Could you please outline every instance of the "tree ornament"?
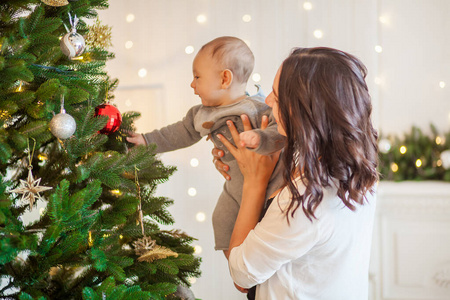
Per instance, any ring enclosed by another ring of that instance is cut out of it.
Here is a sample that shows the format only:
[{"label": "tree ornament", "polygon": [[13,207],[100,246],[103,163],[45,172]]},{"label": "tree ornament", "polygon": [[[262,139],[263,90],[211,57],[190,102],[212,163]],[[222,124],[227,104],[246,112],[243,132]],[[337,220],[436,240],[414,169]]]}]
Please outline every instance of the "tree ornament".
[{"label": "tree ornament", "polygon": [[147,253],[149,251],[153,249],[156,245],[156,241],[152,239],[150,238],[152,237],[145,237],[145,236],[142,238],[137,240],[132,243],[133,244],[136,255],[140,256]]},{"label": "tree ornament", "polygon": [[442,165],[444,169],[450,169],[450,150],[445,150],[440,154],[440,158],[442,162]]},{"label": "tree ornament", "polygon": [[107,48],[111,46],[112,46],[111,37],[111,27],[106,25],[102,25],[99,19],[97,18],[96,22],[92,26],[88,26],[89,31],[87,35],[85,36],[86,44],[96,48]]},{"label": "tree ornament", "polygon": [[65,112],[64,105],[64,98],[62,95],[61,104],[61,109],[60,113],[54,116],[49,124],[50,130],[54,136],[60,139],[66,139],[72,136],[76,129],[76,122],[74,118],[70,115]]},{"label": "tree ornament", "polygon": [[138,258],[138,261],[142,261],[153,262],[154,260],[163,259],[169,257],[169,256],[178,257],[178,253],[175,252],[165,247],[157,245],[155,245],[152,249]]},{"label": "tree ornament", "polygon": [[68,4],[70,3],[66,0],[42,0],[42,2],[50,6],[58,7],[67,5]]},{"label": "tree ornament", "polygon": [[73,20],[69,12],[69,19],[71,26],[70,32],[64,23],[64,25],[68,33],[63,36],[60,43],[60,47],[63,53],[70,59],[80,55],[84,52],[85,48],[85,41],[83,37],[75,31],[79,20],[75,14]]},{"label": "tree ornament", "polygon": [[103,129],[99,131],[100,133],[107,134],[113,133],[113,132],[117,131],[120,126],[122,121],[122,117],[119,111],[115,106],[108,104],[104,104],[97,106],[95,109],[95,116],[108,116],[109,118],[107,123]]},{"label": "tree ornament", "polygon": [[379,145],[379,151],[385,154],[389,152],[391,148],[391,144],[389,140],[387,139],[381,139],[379,142],[378,147]]},{"label": "tree ornament", "polygon": [[21,200],[28,200],[30,204],[30,210],[32,210],[32,206],[34,205],[36,197],[38,199],[44,200],[39,193],[48,190],[52,189],[52,187],[43,186],[39,186],[41,178],[35,180],[32,173],[32,165],[27,168],[29,169],[28,176],[27,180],[20,180],[21,186],[18,188],[11,190],[10,193],[16,193],[23,194]]},{"label": "tree ornament", "polygon": [[33,150],[30,155],[30,149],[28,144],[28,150],[29,154],[28,161],[29,161],[28,168],[28,175],[27,180],[20,180],[21,183],[20,187],[9,191],[9,193],[15,193],[22,194],[21,200],[28,200],[30,204],[30,209],[31,211],[36,199],[44,200],[39,193],[48,190],[52,189],[52,187],[43,186],[39,186],[41,178],[35,180],[32,173],[32,167],[31,163],[34,152],[34,145]]}]

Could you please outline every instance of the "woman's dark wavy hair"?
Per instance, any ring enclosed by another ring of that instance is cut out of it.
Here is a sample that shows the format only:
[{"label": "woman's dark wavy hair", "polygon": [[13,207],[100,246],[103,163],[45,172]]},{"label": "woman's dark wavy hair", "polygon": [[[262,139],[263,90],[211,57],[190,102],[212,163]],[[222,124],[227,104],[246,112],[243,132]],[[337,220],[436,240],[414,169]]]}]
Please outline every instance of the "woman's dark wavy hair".
[{"label": "woman's dark wavy hair", "polygon": [[[280,124],[286,130],[287,142],[283,156],[283,161],[286,167],[284,178],[286,185],[292,194],[293,199],[286,213],[288,218],[301,206],[308,219],[315,218],[314,212],[323,199],[323,188],[331,185],[333,179],[338,185],[337,195],[349,209],[354,210],[356,204],[364,205],[366,192],[373,193],[378,177],[377,167],[378,159],[377,133],[371,122],[372,105],[365,79],[367,70],[359,59],[342,51],[330,48],[320,47],[316,48],[302,48],[294,49],[290,56],[283,62],[278,89],[279,112]],[[302,181],[307,188],[303,195],[298,192],[294,179],[299,173]]]}]

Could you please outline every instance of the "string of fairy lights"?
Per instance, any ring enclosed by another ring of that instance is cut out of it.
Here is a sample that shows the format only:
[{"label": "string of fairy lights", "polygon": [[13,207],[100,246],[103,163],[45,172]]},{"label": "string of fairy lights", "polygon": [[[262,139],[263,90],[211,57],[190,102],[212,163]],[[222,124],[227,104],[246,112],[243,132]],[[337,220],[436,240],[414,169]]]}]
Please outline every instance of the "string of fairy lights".
[{"label": "string of fairy lights", "polygon": [[[396,139],[385,137],[380,140],[379,145],[382,158],[389,161],[389,173],[395,173],[400,172],[401,168],[405,168],[404,164],[391,159],[397,156],[391,153],[396,152],[401,156],[405,156],[408,152],[408,148],[406,144],[404,145]],[[450,160],[445,151],[438,154],[432,163],[423,157],[417,157],[413,162],[415,168],[419,169],[431,164],[435,167],[440,168],[446,167],[449,168]],[[381,32],[385,26],[391,26],[391,16],[380,11],[378,13],[378,20],[379,32]],[[323,39],[328,33],[320,28],[313,28],[310,33],[312,37],[318,40]],[[299,1],[299,8],[308,12],[315,9],[315,5],[313,1]],[[373,50],[376,55],[381,55],[383,51],[382,39],[379,37],[374,40]],[[195,20],[200,26],[207,25],[210,17],[209,15],[202,13],[195,16]],[[434,143],[444,149],[446,140],[444,135],[434,137]],[[187,44],[183,47],[185,55],[192,55],[198,50],[192,45]],[[374,77],[373,82],[378,88],[382,88],[384,84],[384,79],[380,74]],[[198,211],[195,215],[196,222],[204,222],[207,218],[206,212]],[[140,67],[137,71],[137,76],[141,78],[147,77],[149,73],[145,67]],[[130,24],[136,21],[136,15],[131,12],[125,15],[125,21]],[[242,23],[251,23],[253,20],[252,14],[246,13],[241,16]],[[130,39],[124,42],[123,47],[127,50],[132,50],[136,43]],[[186,193],[191,197],[197,197],[197,189],[194,187],[188,187]],[[256,83],[261,82],[262,76],[258,72],[254,72],[250,78]],[[190,161],[190,166],[194,168],[198,167],[200,163],[198,159],[194,157]],[[195,254],[202,254],[202,247],[199,245],[195,245]],[[442,89],[446,87],[446,82],[442,80],[436,83]],[[132,106],[131,100],[127,100],[127,106]],[[250,46],[251,42],[245,41]],[[388,175],[383,178],[388,178]]]}]

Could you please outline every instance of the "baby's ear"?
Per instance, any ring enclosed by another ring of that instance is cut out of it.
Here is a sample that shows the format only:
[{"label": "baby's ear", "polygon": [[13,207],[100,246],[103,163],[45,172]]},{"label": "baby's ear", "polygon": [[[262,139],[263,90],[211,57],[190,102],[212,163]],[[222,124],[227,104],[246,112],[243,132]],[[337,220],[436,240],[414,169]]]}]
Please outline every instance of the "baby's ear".
[{"label": "baby's ear", "polygon": [[222,77],[222,88],[226,89],[232,84],[233,78],[233,74],[231,70],[227,69],[226,69],[221,72]]}]

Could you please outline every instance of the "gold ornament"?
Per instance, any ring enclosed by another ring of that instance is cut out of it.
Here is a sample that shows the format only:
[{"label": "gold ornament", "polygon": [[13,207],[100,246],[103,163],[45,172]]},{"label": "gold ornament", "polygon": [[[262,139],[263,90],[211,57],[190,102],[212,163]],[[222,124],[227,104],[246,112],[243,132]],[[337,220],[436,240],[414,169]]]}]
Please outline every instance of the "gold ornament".
[{"label": "gold ornament", "polygon": [[132,243],[135,248],[135,254],[139,256],[144,254],[153,249],[156,245],[156,241],[151,239],[151,237],[144,237]]},{"label": "gold ornament", "polygon": [[138,261],[142,261],[153,262],[154,260],[163,259],[169,257],[169,256],[178,257],[178,253],[175,252],[169,249],[162,246],[157,245],[152,249],[138,258]]},{"label": "gold ornament", "polygon": [[27,180],[20,180],[21,184],[21,187],[8,191],[11,193],[16,193],[23,194],[21,200],[27,199],[30,203],[30,209],[31,211],[36,198],[39,199],[43,200],[43,199],[39,193],[43,191],[49,190],[53,187],[39,186],[41,178],[35,180],[32,173],[31,168],[32,170],[31,166],[27,168],[29,169]]},{"label": "gold ornament", "polygon": [[56,7],[68,5],[70,3],[66,0],[42,0],[42,2],[50,6],[52,6]]},{"label": "gold ornament", "polygon": [[97,19],[93,26],[88,26],[89,31],[87,35],[85,36],[85,40],[87,44],[95,48],[107,48],[111,46],[112,46],[111,38],[111,27],[106,25],[102,25],[99,19]]}]

